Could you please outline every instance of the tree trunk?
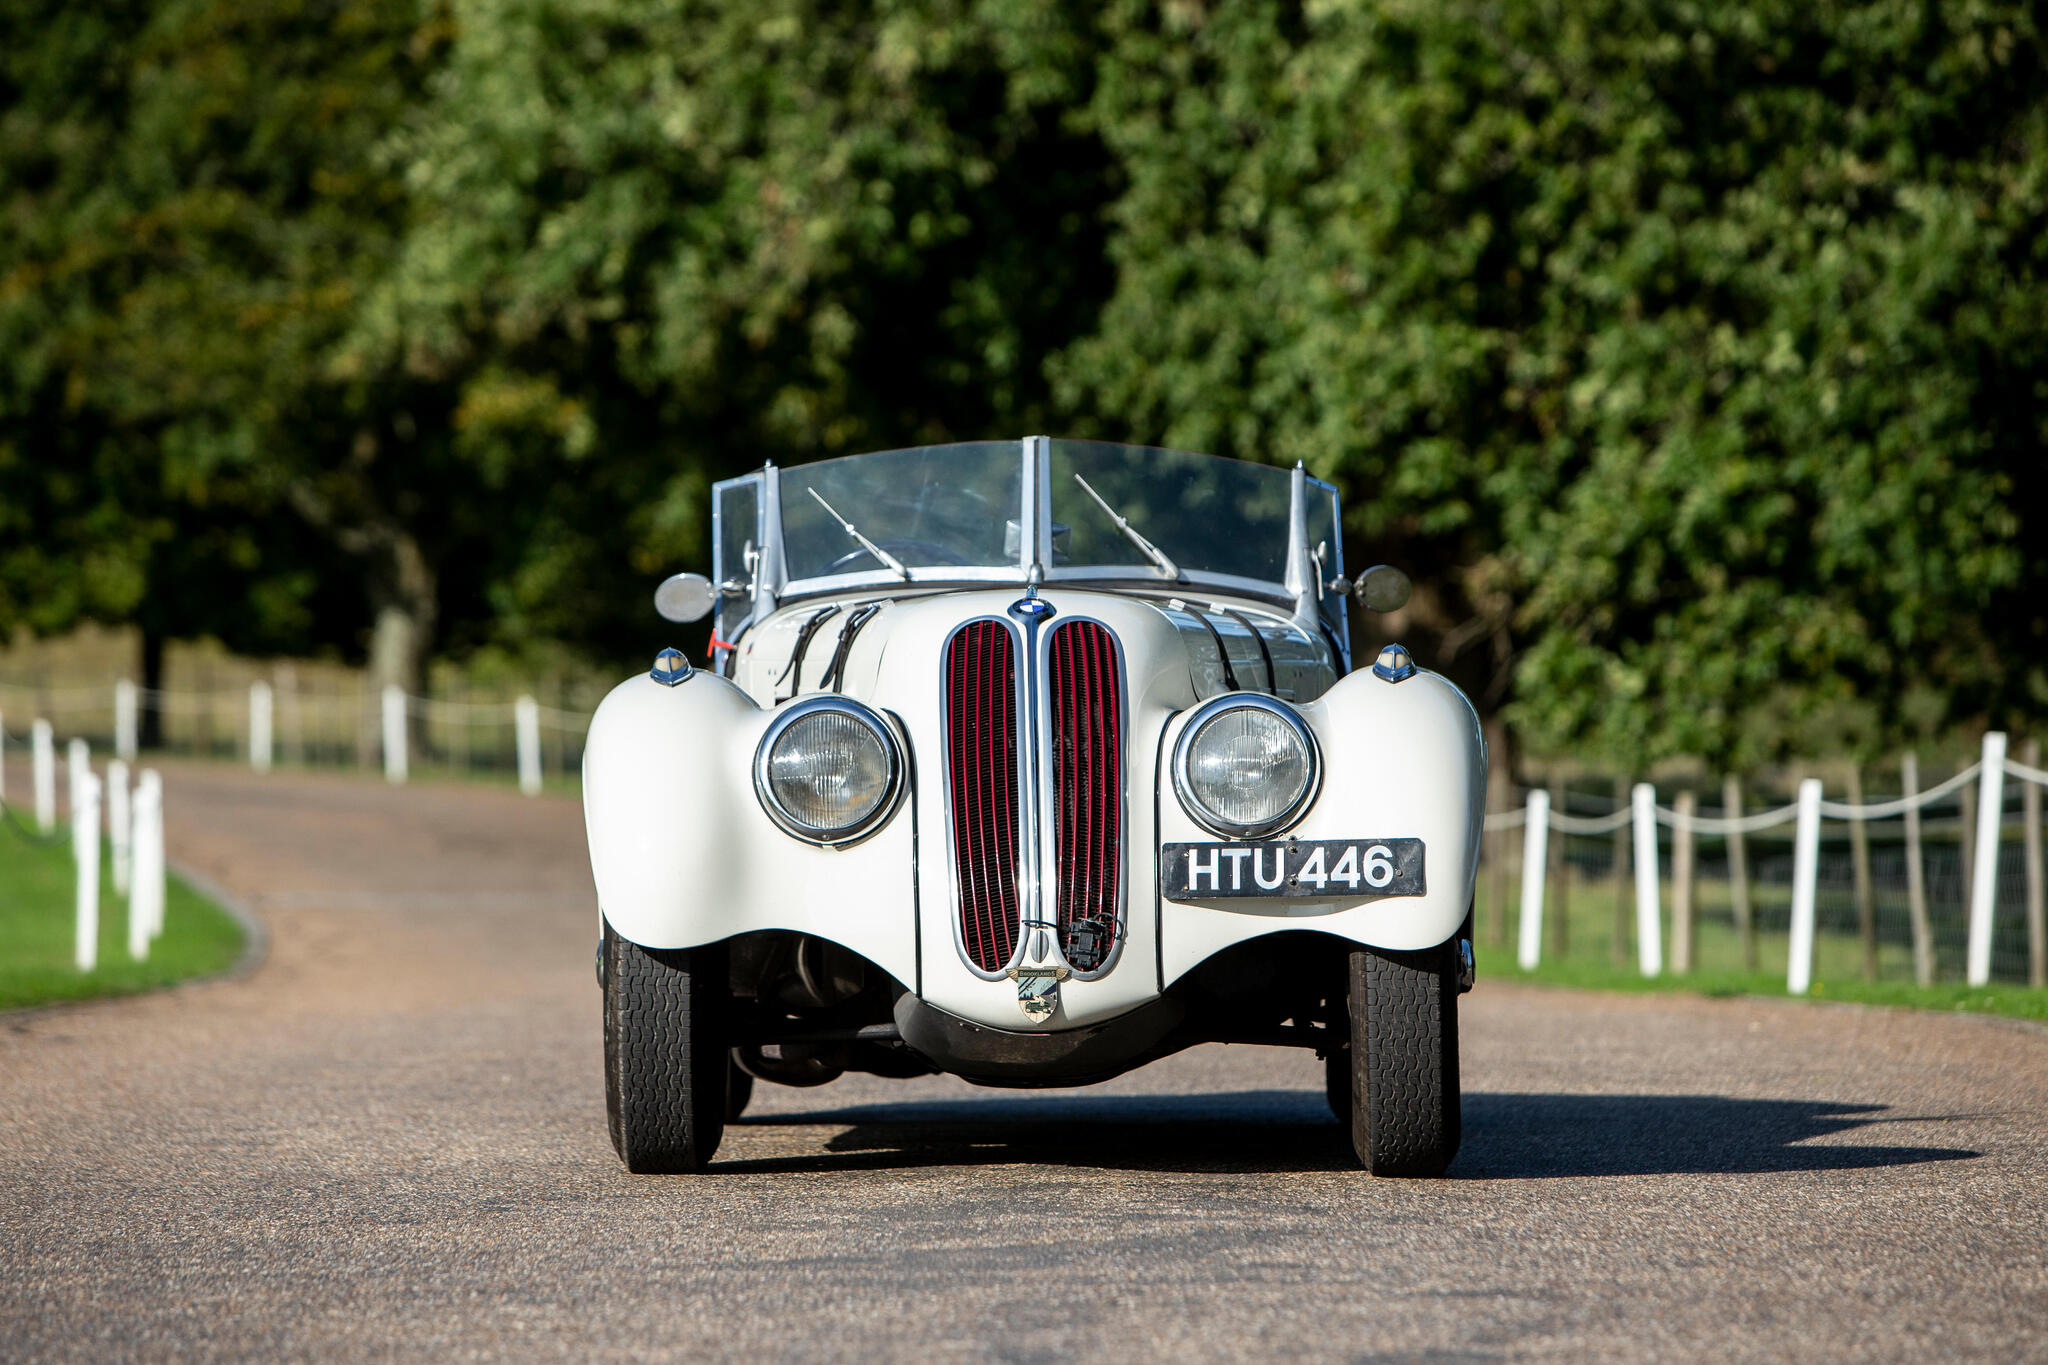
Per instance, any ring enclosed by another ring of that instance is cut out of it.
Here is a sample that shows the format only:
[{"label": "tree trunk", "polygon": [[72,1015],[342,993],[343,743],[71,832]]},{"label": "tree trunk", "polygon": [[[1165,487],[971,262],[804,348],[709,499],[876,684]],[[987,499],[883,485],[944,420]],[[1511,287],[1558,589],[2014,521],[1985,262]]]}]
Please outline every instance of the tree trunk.
[{"label": "tree trunk", "polygon": [[422,695],[425,663],[437,621],[438,576],[416,537],[382,503],[369,482],[367,471],[376,459],[381,445],[376,432],[366,429],[357,433],[354,449],[356,476],[323,486],[308,480],[288,485],[287,496],[307,522],[350,555],[360,557],[366,566],[366,587],[372,619],[367,704],[377,706],[376,696],[386,686],[395,686],[414,696]]},{"label": "tree trunk", "polygon": [[163,745],[163,723],[162,692],[164,680],[166,637],[162,632],[145,629],[141,635],[140,686],[137,744],[140,750],[157,750]]},{"label": "tree trunk", "polygon": [[[369,663],[372,708],[380,707],[384,688],[396,686],[409,697],[424,696],[424,670],[436,617],[436,576],[413,536],[397,526],[386,525],[373,537],[368,584],[374,620]],[[406,745],[409,757],[422,755],[426,741],[423,723],[407,726]]]},{"label": "tree trunk", "polygon": [[376,687],[398,686],[410,695],[422,694],[424,666],[436,621],[437,577],[413,537],[392,527],[381,537],[370,566],[369,591],[374,619],[369,668]]}]

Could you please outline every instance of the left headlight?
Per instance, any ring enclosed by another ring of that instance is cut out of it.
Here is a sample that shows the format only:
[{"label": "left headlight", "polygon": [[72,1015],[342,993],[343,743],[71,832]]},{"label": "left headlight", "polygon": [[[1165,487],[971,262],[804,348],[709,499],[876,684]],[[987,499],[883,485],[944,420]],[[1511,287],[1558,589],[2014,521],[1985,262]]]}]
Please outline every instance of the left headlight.
[{"label": "left headlight", "polygon": [[820,697],[787,705],[764,734],[755,762],[755,786],[762,805],[783,829],[796,837],[817,844],[842,844],[861,837],[887,818],[901,789],[903,765],[893,732],[875,711],[843,697]]},{"label": "left headlight", "polygon": [[1260,838],[1291,826],[1312,802],[1320,781],[1320,761],[1312,730],[1290,706],[1259,694],[1235,693],[1213,699],[1195,712],[1182,732],[1174,757],[1173,779],[1184,809],[1208,830],[1227,838]]}]

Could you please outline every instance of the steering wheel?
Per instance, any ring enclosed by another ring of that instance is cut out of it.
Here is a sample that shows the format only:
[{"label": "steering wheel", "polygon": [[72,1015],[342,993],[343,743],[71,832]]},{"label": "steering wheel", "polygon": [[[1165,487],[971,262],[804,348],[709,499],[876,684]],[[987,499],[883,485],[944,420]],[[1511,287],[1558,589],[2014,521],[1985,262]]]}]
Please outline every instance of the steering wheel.
[{"label": "steering wheel", "polygon": [[[923,561],[923,566],[964,566],[973,562],[951,549],[930,541],[895,539],[875,542],[883,549],[903,559],[908,555]],[[856,547],[832,562],[824,571],[823,576],[855,571],[863,567],[882,570],[887,568],[864,548]]]}]

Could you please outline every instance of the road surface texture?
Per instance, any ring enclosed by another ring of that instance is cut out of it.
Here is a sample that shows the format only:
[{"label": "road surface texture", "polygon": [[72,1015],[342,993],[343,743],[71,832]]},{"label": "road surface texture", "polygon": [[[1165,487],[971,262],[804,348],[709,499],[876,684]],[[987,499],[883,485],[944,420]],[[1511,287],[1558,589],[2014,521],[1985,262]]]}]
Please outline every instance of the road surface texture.
[{"label": "road surface texture", "polygon": [[594,911],[577,806],[489,789],[175,767],[166,773],[170,849],[263,915],[274,943],[255,973],[148,998],[0,1016],[0,1357],[8,1360],[701,1358],[1099,1360],[1199,1359],[2048,1360],[2048,1031],[1994,1020],[1743,1000],[1609,997],[1488,984],[1465,1000],[1466,1145],[1447,1180],[1377,1181],[1357,1172],[1308,1054],[1250,1047],[1200,1048],[1110,1084],[1065,1093],[978,1090],[944,1077],[902,1083],[851,1077],[816,1091],[766,1087],[701,1177],[629,1177],[604,1137]]}]

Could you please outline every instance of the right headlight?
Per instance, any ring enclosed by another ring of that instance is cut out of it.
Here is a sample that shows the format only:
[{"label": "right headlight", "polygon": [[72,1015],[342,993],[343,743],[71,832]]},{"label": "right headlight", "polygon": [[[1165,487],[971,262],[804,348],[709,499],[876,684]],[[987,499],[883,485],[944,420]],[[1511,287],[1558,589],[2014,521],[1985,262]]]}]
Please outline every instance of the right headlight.
[{"label": "right headlight", "polygon": [[903,785],[903,765],[892,730],[879,715],[859,703],[840,697],[819,697],[787,705],[764,734],[755,760],[755,786],[763,807],[789,834],[816,844],[842,844],[858,838],[879,825],[889,814]]},{"label": "right headlight", "polygon": [[1320,778],[1319,756],[1311,729],[1291,707],[1259,694],[1233,693],[1211,700],[1195,712],[1181,735],[1174,755],[1173,778],[1181,803],[1191,817],[1211,831],[1228,838],[1258,838],[1293,825],[1314,798]]}]

